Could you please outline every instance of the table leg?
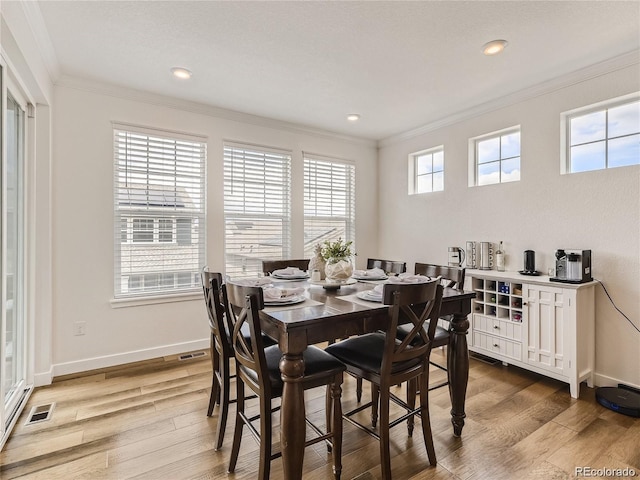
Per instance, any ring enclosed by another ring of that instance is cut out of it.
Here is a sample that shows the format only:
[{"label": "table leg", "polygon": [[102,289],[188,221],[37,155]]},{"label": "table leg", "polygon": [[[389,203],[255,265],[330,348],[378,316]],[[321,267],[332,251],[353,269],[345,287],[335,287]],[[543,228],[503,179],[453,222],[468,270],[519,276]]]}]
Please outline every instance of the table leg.
[{"label": "table leg", "polygon": [[289,480],[298,480],[302,478],[305,436],[305,416],[304,393],[301,381],[304,371],[304,362],[302,354],[284,354],[279,365],[282,379],[284,383],[281,405],[281,443],[284,479]]},{"label": "table leg", "polygon": [[448,357],[448,366],[449,388],[452,408],[451,409],[452,422],[454,431],[454,436],[460,437],[466,415],[464,410],[469,370],[469,359],[468,346],[466,337],[469,326],[469,322],[466,315],[455,314],[450,324],[450,335]]}]

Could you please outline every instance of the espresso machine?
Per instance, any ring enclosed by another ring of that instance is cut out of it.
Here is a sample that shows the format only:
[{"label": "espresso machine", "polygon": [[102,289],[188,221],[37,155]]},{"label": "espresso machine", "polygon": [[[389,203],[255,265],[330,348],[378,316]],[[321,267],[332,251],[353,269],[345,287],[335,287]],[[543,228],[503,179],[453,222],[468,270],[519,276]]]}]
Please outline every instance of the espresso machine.
[{"label": "espresso machine", "polygon": [[591,270],[591,250],[572,250],[558,249],[555,253],[555,276],[549,279],[551,281],[569,283],[575,283],[577,284],[592,281]]}]

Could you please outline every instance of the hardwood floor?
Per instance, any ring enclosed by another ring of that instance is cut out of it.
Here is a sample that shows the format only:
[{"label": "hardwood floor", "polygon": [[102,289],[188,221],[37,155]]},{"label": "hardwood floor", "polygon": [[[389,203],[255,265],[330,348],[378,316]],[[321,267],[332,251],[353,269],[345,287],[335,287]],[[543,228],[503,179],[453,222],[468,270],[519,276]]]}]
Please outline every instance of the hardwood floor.
[{"label": "hardwood floor", "polygon": [[[218,407],[211,418],[206,416],[211,379],[210,361],[207,357],[179,362],[173,357],[94,372],[81,376],[56,379],[53,385],[36,389],[14,431],[0,455],[0,478],[59,479],[255,479],[257,474],[257,446],[246,430],[235,474],[227,474],[235,409],[232,405],[223,448],[217,452],[213,450]],[[640,420],[604,409],[594,400],[594,391],[582,384],[580,400],[571,399],[567,385],[511,366],[491,365],[472,358],[466,408],[467,418],[462,438],[453,438],[449,415],[450,403],[446,387],[430,393],[431,414],[438,465],[430,468],[420,434],[408,439],[405,426],[392,428],[392,466],[394,479],[548,479],[575,478],[575,467],[608,468],[631,468],[640,476]],[[380,478],[377,441],[345,422],[343,446],[343,479],[371,480]],[[331,479],[331,458],[323,445],[317,444],[305,450],[304,479]],[[307,395],[307,413],[324,426],[324,391],[316,388]],[[53,402],[55,406],[51,420],[25,426],[30,407]],[[344,411],[355,404],[355,381],[345,374],[343,405]],[[271,479],[282,478],[281,459],[273,461]],[[274,442],[278,439],[278,414],[274,418]],[[433,380],[443,374],[434,370]]]}]

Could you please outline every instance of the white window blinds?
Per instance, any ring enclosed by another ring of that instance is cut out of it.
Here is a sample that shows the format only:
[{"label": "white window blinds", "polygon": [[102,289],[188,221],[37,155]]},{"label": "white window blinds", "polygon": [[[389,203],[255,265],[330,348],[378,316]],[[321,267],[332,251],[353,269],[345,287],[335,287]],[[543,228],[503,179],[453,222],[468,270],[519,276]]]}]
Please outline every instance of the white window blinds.
[{"label": "white window blinds", "polygon": [[262,271],[261,266],[261,259],[279,259],[289,257],[291,248],[290,229],[290,181],[291,153],[261,147],[226,143],[224,147],[224,210],[225,232],[225,266],[227,275],[236,276],[256,274]]},{"label": "white window blinds", "polygon": [[347,241],[355,241],[355,166],[350,163],[303,152],[304,160],[304,240],[305,258],[313,257],[313,251],[316,244],[329,240],[334,241],[340,238]]},{"label": "white window blinds", "polygon": [[192,291],[200,288],[199,272],[205,261],[205,176],[206,144],[203,138],[114,124],[114,157],[115,167],[114,192],[115,214],[115,239],[114,294],[116,298],[156,295]]}]

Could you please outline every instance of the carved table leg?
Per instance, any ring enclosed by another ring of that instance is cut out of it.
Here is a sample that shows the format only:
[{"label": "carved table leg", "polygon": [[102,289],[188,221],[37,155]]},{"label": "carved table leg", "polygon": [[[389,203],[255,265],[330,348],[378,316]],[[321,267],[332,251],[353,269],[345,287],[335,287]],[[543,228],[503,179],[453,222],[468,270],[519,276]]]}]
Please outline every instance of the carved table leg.
[{"label": "carved table leg", "polygon": [[448,356],[448,366],[449,388],[452,408],[451,409],[452,422],[454,431],[454,436],[460,437],[466,415],[464,410],[466,393],[468,381],[469,365],[469,357],[467,341],[466,337],[469,326],[469,322],[466,315],[455,314],[450,324],[450,336]]},{"label": "carved table leg", "polygon": [[304,394],[301,381],[304,371],[304,362],[301,354],[284,354],[279,365],[282,379],[284,383],[281,405],[281,443],[284,478],[288,480],[298,480],[302,478],[305,436],[305,415]]}]

